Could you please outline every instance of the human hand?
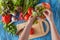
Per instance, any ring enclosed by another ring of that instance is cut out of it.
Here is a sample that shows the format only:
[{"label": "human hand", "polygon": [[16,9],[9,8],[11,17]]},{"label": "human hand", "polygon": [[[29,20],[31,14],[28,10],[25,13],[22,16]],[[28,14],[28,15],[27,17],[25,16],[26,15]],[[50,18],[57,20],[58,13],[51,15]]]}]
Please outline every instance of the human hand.
[{"label": "human hand", "polygon": [[[53,21],[53,15],[52,11],[51,11],[47,9],[42,13],[46,16],[46,17],[49,22],[52,21]],[[46,12],[47,12],[47,13],[46,14]]]},{"label": "human hand", "polygon": [[36,17],[30,16],[28,20],[28,22],[33,23]]}]

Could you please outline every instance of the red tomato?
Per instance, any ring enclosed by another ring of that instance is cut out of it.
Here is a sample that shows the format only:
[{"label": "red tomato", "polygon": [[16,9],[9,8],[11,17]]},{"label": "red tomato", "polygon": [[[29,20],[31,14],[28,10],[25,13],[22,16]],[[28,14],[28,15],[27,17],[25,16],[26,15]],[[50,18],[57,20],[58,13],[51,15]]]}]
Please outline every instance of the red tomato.
[{"label": "red tomato", "polygon": [[30,33],[31,35],[34,34],[34,30],[35,29],[31,28]]},{"label": "red tomato", "polygon": [[23,14],[24,13],[20,12],[20,16],[23,16]]},{"label": "red tomato", "polygon": [[28,8],[28,14],[31,15],[32,13],[33,8],[29,7],[31,8]]},{"label": "red tomato", "polygon": [[6,16],[2,16],[2,21],[6,24],[10,23],[11,19],[11,16],[9,15],[4,15]]},{"label": "red tomato", "polygon": [[22,16],[18,19],[20,20],[23,20],[24,18]]},{"label": "red tomato", "polygon": [[23,20],[24,18],[23,17],[23,13],[21,12],[19,16],[19,20]]},{"label": "red tomato", "polygon": [[48,9],[50,9],[50,4],[48,3],[43,2],[42,5]]},{"label": "red tomato", "polygon": [[26,20],[28,20],[30,15],[28,14],[27,13],[24,17],[24,20],[28,21]]}]

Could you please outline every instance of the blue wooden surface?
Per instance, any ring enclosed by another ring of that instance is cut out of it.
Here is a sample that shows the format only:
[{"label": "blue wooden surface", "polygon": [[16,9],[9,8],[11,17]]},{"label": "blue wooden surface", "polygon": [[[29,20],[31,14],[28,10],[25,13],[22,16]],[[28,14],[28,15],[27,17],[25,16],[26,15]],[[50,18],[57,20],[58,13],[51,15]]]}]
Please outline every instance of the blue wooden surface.
[{"label": "blue wooden surface", "polygon": [[[60,35],[60,1],[58,0],[40,0],[39,3],[43,2],[47,2],[50,3],[52,11],[53,11],[54,21],[57,29]],[[11,36],[13,35],[9,34],[5,31],[4,32],[3,25],[3,24],[0,20],[0,40],[18,40],[18,36],[17,35]],[[41,37],[37,38],[31,40],[51,40],[51,33],[49,32],[46,36],[39,38]],[[19,21],[14,24],[17,24],[22,23],[24,21]],[[1,21],[1,16],[0,19]]]}]

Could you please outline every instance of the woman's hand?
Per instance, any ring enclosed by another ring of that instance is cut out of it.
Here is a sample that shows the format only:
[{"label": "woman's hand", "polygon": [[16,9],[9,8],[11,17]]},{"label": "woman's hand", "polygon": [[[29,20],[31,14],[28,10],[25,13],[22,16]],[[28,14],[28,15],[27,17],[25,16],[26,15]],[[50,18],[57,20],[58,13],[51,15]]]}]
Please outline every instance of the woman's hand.
[{"label": "woman's hand", "polygon": [[[47,9],[42,13],[46,16],[46,17],[49,22],[53,21],[53,15],[52,11],[51,11]],[[47,12],[49,14],[46,14],[46,10]]]},{"label": "woman's hand", "polygon": [[28,20],[28,23],[33,23],[33,21],[34,21],[36,17],[30,16]]},{"label": "woman's hand", "polygon": [[28,39],[30,32],[31,29],[34,21],[36,17],[33,17],[31,16],[28,21],[28,22],[21,35],[19,38],[19,40],[28,40]]},{"label": "woman's hand", "polygon": [[[55,25],[53,19],[53,14],[50,10],[46,9],[43,13],[46,17],[50,24],[51,32],[52,40],[60,40],[60,38]],[[48,15],[45,13],[47,10],[48,14]]]}]

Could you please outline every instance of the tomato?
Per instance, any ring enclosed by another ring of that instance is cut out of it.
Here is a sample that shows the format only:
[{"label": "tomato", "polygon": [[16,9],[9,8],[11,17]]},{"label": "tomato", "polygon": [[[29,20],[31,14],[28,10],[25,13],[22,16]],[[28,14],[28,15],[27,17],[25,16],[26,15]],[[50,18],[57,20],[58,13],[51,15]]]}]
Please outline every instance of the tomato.
[{"label": "tomato", "polygon": [[50,4],[48,3],[43,2],[42,4],[45,8],[50,9]]},{"label": "tomato", "polygon": [[28,14],[31,15],[32,15],[32,10],[34,9],[30,7],[29,9],[28,7]]},{"label": "tomato", "polygon": [[31,35],[34,34],[34,30],[35,29],[31,28],[30,33]]},{"label": "tomato", "polygon": [[23,20],[24,18],[23,17],[23,13],[21,12],[19,16],[19,20]]},{"label": "tomato", "polygon": [[30,15],[28,14],[27,13],[24,17],[24,20],[28,21],[26,20],[28,20]]},{"label": "tomato", "polygon": [[18,19],[20,20],[23,20],[24,18],[22,16]]},{"label": "tomato", "polygon": [[2,16],[2,21],[6,24],[10,23],[11,19],[11,16],[9,15],[4,15],[6,16]]}]

